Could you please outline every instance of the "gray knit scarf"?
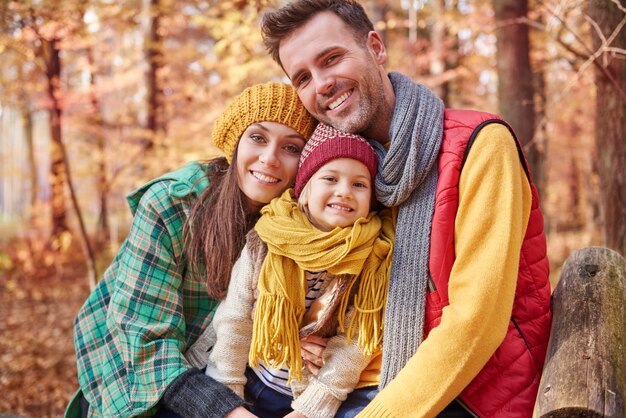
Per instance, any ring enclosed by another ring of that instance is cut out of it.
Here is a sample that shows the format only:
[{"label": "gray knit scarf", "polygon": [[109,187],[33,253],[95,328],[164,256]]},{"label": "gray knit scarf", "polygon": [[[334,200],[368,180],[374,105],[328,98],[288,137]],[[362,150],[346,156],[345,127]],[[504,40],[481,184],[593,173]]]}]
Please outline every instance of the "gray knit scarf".
[{"label": "gray knit scarf", "polygon": [[428,267],[431,227],[438,176],[437,159],[442,140],[444,107],[442,101],[426,87],[416,83],[400,73],[391,72],[389,76],[394,89],[396,101],[390,130],[391,144],[389,150],[372,140],[381,164],[375,182],[377,199],[386,206],[399,206],[391,274],[385,316],[382,369],[380,387],[385,387],[405,365],[416,351],[423,338],[425,300],[429,272]]}]

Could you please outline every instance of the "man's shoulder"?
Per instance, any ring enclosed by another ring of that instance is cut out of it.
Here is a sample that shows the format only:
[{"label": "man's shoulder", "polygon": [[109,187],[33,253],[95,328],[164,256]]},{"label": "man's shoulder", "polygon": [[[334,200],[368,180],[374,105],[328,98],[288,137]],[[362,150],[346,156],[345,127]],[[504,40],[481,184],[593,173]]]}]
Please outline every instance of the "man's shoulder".
[{"label": "man's shoulder", "polygon": [[444,128],[449,128],[459,126],[464,126],[474,128],[484,123],[499,121],[504,123],[504,120],[498,115],[487,112],[469,109],[446,108],[444,112]]},{"label": "man's shoulder", "polygon": [[455,154],[460,158],[465,159],[469,150],[477,142],[486,143],[479,138],[488,137],[488,142],[493,144],[497,142],[512,147],[518,146],[516,137],[513,130],[508,123],[499,116],[491,113],[474,110],[462,109],[453,109],[447,108],[444,114],[444,132],[441,153],[442,155]]}]

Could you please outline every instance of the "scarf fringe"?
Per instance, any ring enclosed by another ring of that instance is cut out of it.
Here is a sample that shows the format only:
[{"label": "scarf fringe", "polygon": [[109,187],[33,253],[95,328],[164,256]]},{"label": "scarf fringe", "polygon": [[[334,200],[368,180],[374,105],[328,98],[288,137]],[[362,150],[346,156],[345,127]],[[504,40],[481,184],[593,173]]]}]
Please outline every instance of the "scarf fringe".
[{"label": "scarf fringe", "polygon": [[302,360],[298,333],[302,312],[298,313],[295,307],[288,298],[267,294],[260,295],[256,302],[253,326],[252,344],[249,355],[249,364],[254,367],[259,367],[259,360],[263,361],[265,365],[275,369],[279,369],[285,366],[289,369],[288,385],[294,377],[298,381],[302,379]]},{"label": "scarf fringe", "polygon": [[382,226],[381,233],[375,244],[372,252],[364,264],[358,291],[353,300],[354,312],[350,320],[346,331],[344,328],[345,318],[348,302],[348,297],[344,296],[339,313],[340,329],[345,332],[349,342],[357,335],[357,346],[361,348],[366,355],[371,355],[382,346],[384,327],[384,319],[393,250],[393,243],[394,231],[390,211],[381,211]]},{"label": "scarf fringe", "polygon": [[346,332],[346,313],[356,278],[360,275],[359,286],[355,300],[355,309],[347,327],[348,338],[354,338],[358,333],[358,344],[365,353],[371,354],[382,345],[383,324],[387,290],[391,266],[394,231],[390,210],[384,210],[377,214],[373,212],[365,219],[360,219],[351,227],[339,228],[326,232],[314,228],[296,204],[290,189],[262,209],[262,215],[255,227],[260,238],[267,244],[268,253],[260,269],[257,287],[258,293],[253,322],[253,332],[249,360],[250,366],[258,366],[259,359],[272,368],[288,367],[290,382],[292,378],[301,379],[302,371],[302,360],[300,351],[299,328],[305,309],[306,284],[304,278],[304,271],[327,271],[332,274],[349,274],[355,277],[349,285],[350,289],[343,296],[337,313],[341,330]]}]

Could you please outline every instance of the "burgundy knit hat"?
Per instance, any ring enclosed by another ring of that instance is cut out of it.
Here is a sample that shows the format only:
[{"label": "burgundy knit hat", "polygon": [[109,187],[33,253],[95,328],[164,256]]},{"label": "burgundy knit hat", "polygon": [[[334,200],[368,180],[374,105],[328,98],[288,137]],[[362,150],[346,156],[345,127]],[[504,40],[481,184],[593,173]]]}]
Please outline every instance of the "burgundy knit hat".
[{"label": "burgundy knit hat", "polygon": [[332,127],[323,123],[319,123],[301,153],[295,185],[295,194],[298,199],[304,187],[311,177],[324,165],[332,160],[342,158],[349,158],[362,162],[368,169],[373,180],[376,176],[378,163],[376,153],[370,144],[361,136],[339,131]]}]

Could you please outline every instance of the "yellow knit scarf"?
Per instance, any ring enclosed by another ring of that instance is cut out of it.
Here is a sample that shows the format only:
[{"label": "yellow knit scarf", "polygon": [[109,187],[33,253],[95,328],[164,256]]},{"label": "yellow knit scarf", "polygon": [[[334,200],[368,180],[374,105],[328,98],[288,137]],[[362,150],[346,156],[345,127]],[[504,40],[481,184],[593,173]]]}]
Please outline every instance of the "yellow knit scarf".
[{"label": "yellow knit scarf", "polygon": [[[299,209],[291,188],[261,210],[261,217],[255,227],[260,238],[267,244],[268,253],[261,267],[257,288],[259,292],[254,313],[252,342],[249,357],[249,364],[258,367],[259,360],[274,368],[289,367],[290,378],[301,379],[302,360],[300,352],[299,329],[305,310],[305,297],[307,289],[304,271],[327,271],[333,274],[352,274],[355,278],[360,277],[360,283],[354,299],[355,313],[350,319],[346,333],[349,340],[358,332],[357,344],[369,355],[382,345],[384,309],[391,266],[394,231],[390,211],[385,210],[377,214],[373,212],[366,218],[361,218],[352,227],[336,228],[329,232],[320,231],[311,224],[304,213]],[[339,326],[344,331],[345,315],[350,293],[346,291],[338,311]]]}]

